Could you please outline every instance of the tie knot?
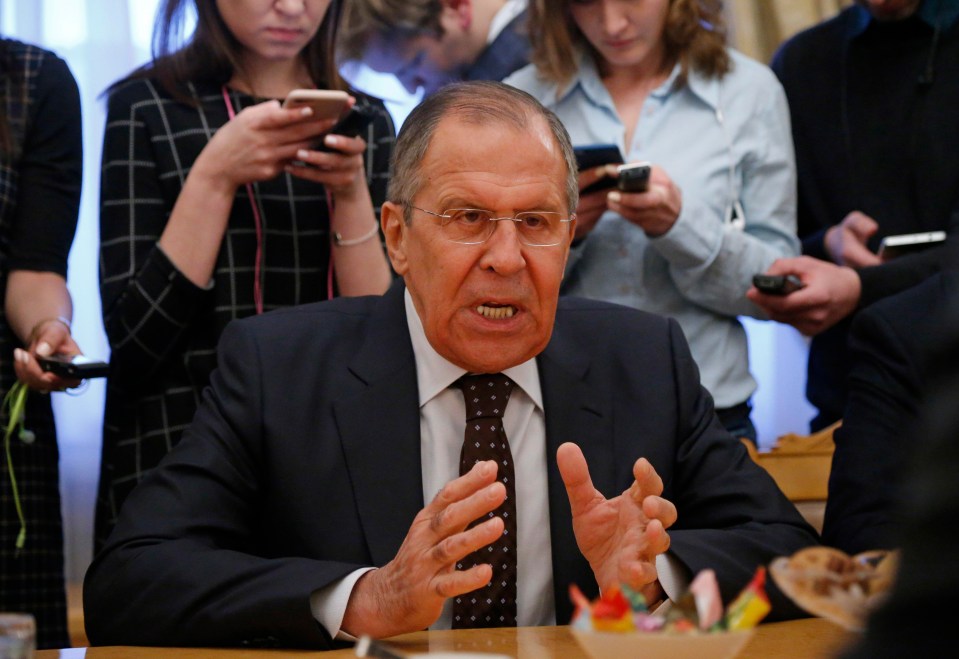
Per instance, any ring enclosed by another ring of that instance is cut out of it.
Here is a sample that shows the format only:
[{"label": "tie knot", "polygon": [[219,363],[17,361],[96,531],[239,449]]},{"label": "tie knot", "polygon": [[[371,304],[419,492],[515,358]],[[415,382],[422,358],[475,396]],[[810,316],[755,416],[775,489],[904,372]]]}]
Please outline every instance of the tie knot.
[{"label": "tie knot", "polygon": [[464,375],[458,381],[463,393],[466,406],[466,416],[468,420],[493,417],[502,418],[514,384],[509,377],[500,373],[494,374]]}]

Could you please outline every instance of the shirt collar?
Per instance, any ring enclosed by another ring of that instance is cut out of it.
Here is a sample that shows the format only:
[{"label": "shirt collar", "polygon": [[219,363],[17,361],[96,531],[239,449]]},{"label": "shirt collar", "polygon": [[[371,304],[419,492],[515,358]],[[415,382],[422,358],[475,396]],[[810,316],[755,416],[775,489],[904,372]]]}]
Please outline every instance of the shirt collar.
[{"label": "shirt collar", "polygon": [[[441,393],[468,371],[453,364],[440,355],[432,346],[426,336],[419,316],[413,302],[408,288],[404,293],[406,318],[415,358],[419,404],[421,408],[432,399]],[[503,371],[518,386],[525,392],[539,409],[543,410],[542,395],[537,366],[535,358]]]},{"label": "shirt collar", "polygon": [[[582,50],[579,54],[579,65],[575,74],[566,88],[557,98],[557,103],[578,89],[595,105],[605,107],[615,112],[614,106],[608,91],[602,81],[594,59],[590,53]],[[690,69],[687,76],[687,88],[714,110],[719,107],[721,81],[718,77],[707,78]],[[666,79],[655,89],[649,95],[662,103],[678,89],[677,81],[681,71],[681,65],[677,62]]]},{"label": "shirt collar", "polygon": [[527,8],[527,0],[506,0],[502,7],[498,10],[492,19],[487,37],[487,44],[491,44],[508,25]]}]

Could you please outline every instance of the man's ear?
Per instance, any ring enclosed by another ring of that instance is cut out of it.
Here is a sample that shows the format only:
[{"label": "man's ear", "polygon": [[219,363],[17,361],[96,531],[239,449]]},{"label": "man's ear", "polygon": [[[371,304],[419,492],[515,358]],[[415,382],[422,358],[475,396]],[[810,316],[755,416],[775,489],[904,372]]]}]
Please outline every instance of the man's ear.
[{"label": "man's ear", "polygon": [[575,230],[577,222],[574,213],[569,225],[569,239],[567,243],[564,247],[565,251],[563,273],[562,277],[565,277],[566,267],[571,248],[575,239]]},{"label": "man's ear", "polygon": [[472,11],[473,9],[471,0],[442,0],[443,11],[449,11],[455,14],[456,25],[465,33],[469,28],[472,22]]},{"label": "man's ear", "polygon": [[385,202],[381,208],[381,227],[386,240],[387,252],[393,268],[398,275],[405,276],[408,269],[405,238],[409,228],[405,221],[403,207],[392,202]]}]

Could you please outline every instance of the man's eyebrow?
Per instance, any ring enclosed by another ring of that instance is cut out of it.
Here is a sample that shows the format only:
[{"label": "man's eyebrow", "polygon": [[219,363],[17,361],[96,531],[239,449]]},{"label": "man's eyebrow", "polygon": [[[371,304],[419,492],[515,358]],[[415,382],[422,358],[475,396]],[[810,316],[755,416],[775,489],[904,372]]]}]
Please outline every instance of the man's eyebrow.
[{"label": "man's eyebrow", "polygon": [[488,210],[488,208],[475,202],[466,201],[464,197],[450,197],[438,202],[444,211],[445,210],[455,208],[471,208],[481,210]]}]

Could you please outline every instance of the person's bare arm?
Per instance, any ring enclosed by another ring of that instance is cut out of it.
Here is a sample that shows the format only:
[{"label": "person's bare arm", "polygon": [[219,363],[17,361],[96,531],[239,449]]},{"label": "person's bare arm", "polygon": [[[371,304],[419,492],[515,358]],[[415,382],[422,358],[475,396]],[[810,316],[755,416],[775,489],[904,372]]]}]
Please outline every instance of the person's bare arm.
[{"label": "person's bare arm", "polygon": [[238,187],[250,182],[266,180],[276,177],[301,149],[306,148],[310,138],[331,126],[334,120],[311,120],[311,108],[282,109],[277,102],[271,101],[246,108],[218,130],[194,163],[178,197],[159,241],[160,247],[181,273],[197,286],[206,287],[212,275]]},{"label": "person's bare arm", "polygon": [[325,145],[334,150],[328,152],[302,149],[297,154],[297,160],[311,166],[288,165],[287,170],[301,178],[324,184],[332,197],[333,211],[330,224],[331,236],[341,235],[342,241],[331,240],[334,269],[339,293],[345,296],[380,294],[385,292],[391,281],[390,269],[379,236],[378,226],[364,172],[363,155],[366,151],[366,144],[363,138],[328,135],[324,138]]},{"label": "person's bare arm", "polygon": [[14,355],[14,365],[18,378],[32,388],[41,391],[48,391],[76,385],[75,381],[62,379],[50,373],[44,372],[36,361],[36,357],[60,353],[71,355],[79,353],[80,349],[71,336],[72,301],[64,278],[57,273],[14,270],[9,275],[6,288],[5,309],[7,320],[14,332],[25,346],[27,350],[16,349]]}]

